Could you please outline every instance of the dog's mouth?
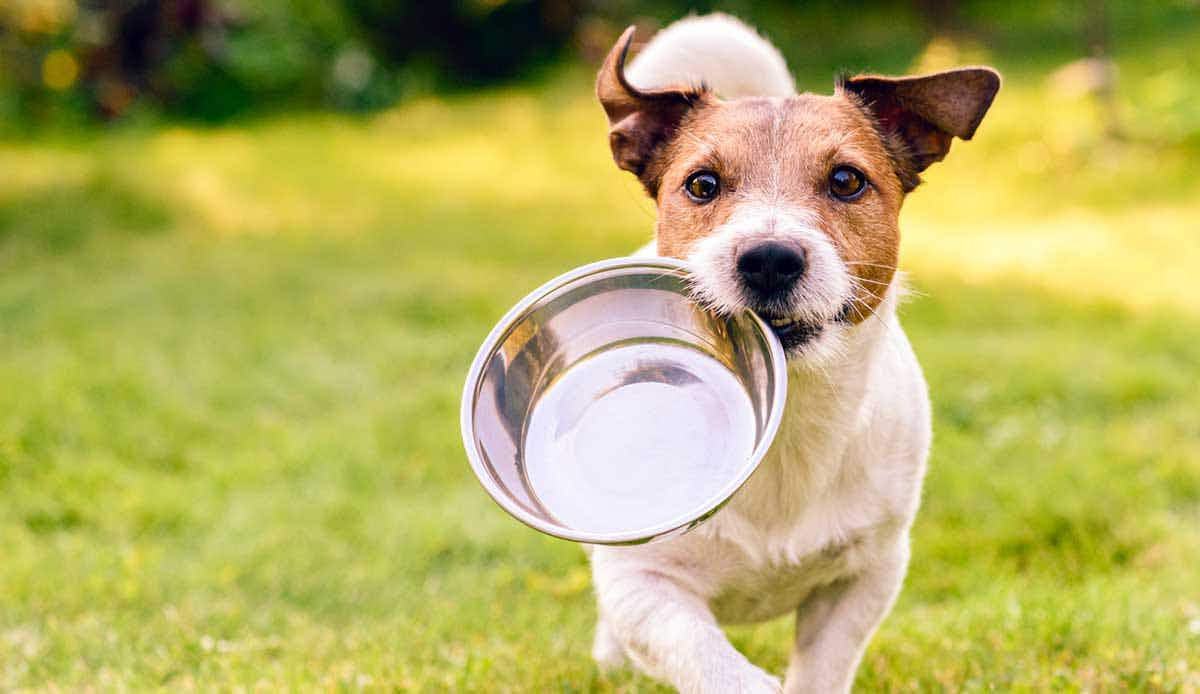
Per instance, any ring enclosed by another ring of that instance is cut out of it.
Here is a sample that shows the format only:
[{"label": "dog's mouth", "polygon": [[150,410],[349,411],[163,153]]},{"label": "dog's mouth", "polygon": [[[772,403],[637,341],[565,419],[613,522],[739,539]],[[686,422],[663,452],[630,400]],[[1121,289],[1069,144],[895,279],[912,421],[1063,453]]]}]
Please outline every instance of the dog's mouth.
[{"label": "dog's mouth", "polygon": [[794,317],[782,316],[774,316],[759,311],[760,316],[766,321],[787,352],[805,344],[818,337],[824,329],[824,324]]},{"label": "dog's mouth", "polygon": [[848,301],[830,321],[817,321],[790,316],[779,315],[763,311],[755,311],[761,318],[768,323],[772,331],[777,337],[786,351],[791,352],[797,349],[819,337],[829,323],[847,322],[851,309],[851,305]]}]

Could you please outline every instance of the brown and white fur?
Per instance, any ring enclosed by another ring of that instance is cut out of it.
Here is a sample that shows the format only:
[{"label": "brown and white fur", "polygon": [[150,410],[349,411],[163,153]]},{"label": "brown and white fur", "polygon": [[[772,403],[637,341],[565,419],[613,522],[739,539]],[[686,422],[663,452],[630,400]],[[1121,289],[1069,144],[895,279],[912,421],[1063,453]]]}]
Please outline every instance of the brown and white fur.
[{"label": "brown and white fur", "polygon": [[[646,546],[590,547],[599,616],[593,654],[602,666],[633,665],[685,692],[774,692],[781,681],[751,663],[728,642],[719,624],[760,621],[795,612],[795,638],[783,687],[788,692],[848,691],[864,648],[901,588],[909,556],[909,528],[917,511],[930,441],[930,412],[923,375],[896,316],[899,209],[924,168],[945,156],[953,136],[970,139],[999,87],[999,76],[989,68],[966,68],[923,77],[897,78],[861,76],[839,81],[833,96],[796,93],[780,53],[751,29],[726,15],[686,18],[660,33],[624,71],[634,29],[627,30],[601,67],[596,90],[610,122],[610,142],[617,165],[636,174],[658,207],[655,244],[644,251],[691,261],[695,295],[718,311],[753,309],[772,321],[789,354],[788,404],[778,436],[757,472],[720,512],[690,533]],[[720,187],[709,199],[694,199],[684,187],[698,171],[712,175]],[[866,179],[856,196],[836,197],[854,187],[832,183],[833,171],[849,165]],[[747,253],[769,243],[774,252],[747,265]]]}]

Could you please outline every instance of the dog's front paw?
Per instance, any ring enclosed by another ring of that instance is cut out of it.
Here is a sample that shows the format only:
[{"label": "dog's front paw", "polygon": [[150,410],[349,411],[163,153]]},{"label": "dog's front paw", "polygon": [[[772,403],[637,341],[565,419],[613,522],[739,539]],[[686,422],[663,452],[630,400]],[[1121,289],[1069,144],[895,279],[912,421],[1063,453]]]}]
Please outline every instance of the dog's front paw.
[{"label": "dog's front paw", "polygon": [[782,683],[780,678],[773,676],[759,668],[747,663],[734,670],[710,673],[700,690],[713,693],[724,692],[740,694],[782,694]]},{"label": "dog's front paw", "polygon": [[739,691],[756,694],[782,694],[782,682],[780,678],[772,675],[760,669],[756,668],[754,674],[745,682]]}]

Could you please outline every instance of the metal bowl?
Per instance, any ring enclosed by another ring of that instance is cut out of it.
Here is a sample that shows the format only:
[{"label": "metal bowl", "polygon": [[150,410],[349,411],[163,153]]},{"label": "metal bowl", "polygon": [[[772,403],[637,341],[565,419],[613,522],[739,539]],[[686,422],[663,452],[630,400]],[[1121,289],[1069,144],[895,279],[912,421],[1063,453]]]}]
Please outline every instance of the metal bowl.
[{"label": "metal bowl", "polygon": [[540,287],[511,309],[484,341],[467,376],[461,413],[464,442],[475,475],[498,504],[526,525],[559,538],[594,544],[629,544],[646,542],[687,531],[710,516],[738,490],[759,464],[776,433],[786,398],[786,360],[779,341],[761,318],[749,311],[729,319],[712,314],[688,297],[686,264],[661,258],[619,258],[583,266]]}]

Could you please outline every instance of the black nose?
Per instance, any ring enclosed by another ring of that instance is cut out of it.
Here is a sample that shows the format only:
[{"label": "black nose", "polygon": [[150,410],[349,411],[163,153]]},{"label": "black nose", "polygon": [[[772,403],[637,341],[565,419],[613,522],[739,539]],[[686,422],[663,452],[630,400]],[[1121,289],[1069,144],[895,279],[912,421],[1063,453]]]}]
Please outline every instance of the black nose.
[{"label": "black nose", "polygon": [[806,266],[804,252],[800,248],[773,242],[768,242],[754,246],[740,255],[737,262],[737,269],[748,287],[764,295],[772,295],[789,291],[803,274]]}]

